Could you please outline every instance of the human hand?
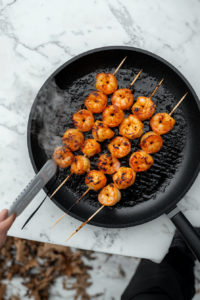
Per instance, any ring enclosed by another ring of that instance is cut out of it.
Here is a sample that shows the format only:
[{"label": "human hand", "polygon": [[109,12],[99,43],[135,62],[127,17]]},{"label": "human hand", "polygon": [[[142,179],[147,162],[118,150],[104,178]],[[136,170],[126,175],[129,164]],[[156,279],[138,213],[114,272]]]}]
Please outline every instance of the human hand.
[{"label": "human hand", "polygon": [[5,243],[7,235],[7,232],[10,228],[14,221],[16,217],[16,215],[15,213],[13,214],[8,218],[8,211],[7,209],[3,209],[0,214],[0,249],[2,248]]}]

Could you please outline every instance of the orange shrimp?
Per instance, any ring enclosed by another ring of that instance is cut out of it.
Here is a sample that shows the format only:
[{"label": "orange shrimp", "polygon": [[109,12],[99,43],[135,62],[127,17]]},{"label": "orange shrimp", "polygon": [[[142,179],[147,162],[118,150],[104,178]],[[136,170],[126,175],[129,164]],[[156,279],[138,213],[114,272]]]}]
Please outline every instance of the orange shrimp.
[{"label": "orange shrimp", "polygon": [[93,113],[101,113],[105,108],[107,104],[107,96],[104,94],[103,93],[94,91],[95,92],[90,93],[90,95],[85,99],[84,103],[88,110],[92,112]]},{"label": "orange shrimp", "polygon": [[129,160],[129,164],[132,169],[136,172],[141,172],[146,171],[151,167],[154,162],[153,158],[148,154],[144,151],[143,150],[139,150],[133,153],[132,154]]},{"label": "orange shrimp", "polygon": [[130,139],[134,139],[139,137],[144,133],[143,129],[144,125],[137,117],[133,115],[129,115],[128,117],[123,120],[119,127],[119,134],[124,136]]},{"label": "orange shrimp", "polygon": [[68,148],[72,151],[76,151],[80,148],[84,141],[84,136],[82,132],[81,132],[77,129],[67,129],[62,139],[64,144],[66,148]]},{"label": "orange shrimp", "polygon": [[102,189],[98,196],[98,200],[100,203],[100,204],[108,206],[112,206],[119,202],[121,198],[121,194],[118,188],[112,183]]},{"label": "orange shrimp", "polygon": [[107,107],[106,107],[103,112],[102,115],[102,119],[103,123],[110,127],[115,127],[119,125],[122,121],[124,117],[124,113],[122,109],[116,106],[112,105],[111,105]]},{"label": "orange shrimp", "polygon": [[140,96],[132,107],[132,113],[135,115],[142,121],[146,120],[151,118],[151,117],[154,113],[156,105],[154,103],[150,98],[142,96]]},{"label": "orange shrimp", "polygon": [[122,109],[123,110],[127,110],[132,106],[134,99],[133,95],[130,89],[124,88],[120,89],[119,89],[112,95],[111,100],[112,104]]},{"label": "orange shrimp", "polygon": [[105,175],[100,171],[94,170],[92,170],[86,175],[85,180],[85,184],[91,189],[96,191],[102,188],[106,185],[107,179]]},{"label": "orange shrimp", "polygon": [[101,121],[96,121],[94,124],[93,128],[92,129],[92,134],[94,138],[95,139],[100,142],[102,142],[106,139],[111,139],[114,135],[115,133],[105,124]]},{"label": "orange shrimp", "polygon": [[96,89],[107,95],[111,94],[117,90],[117,86],[118,86],[116,77],[113,74],[109,73],[98,73],[96,77]]},{"label": "orange shrimp", "polygon": [[122,167],[117,170],[117,171],[113,176],[113,181],[115,185],[118,189],[125,189],[132,185],[135,181],[136,176],[136,172],[133,169],[125,167]]},{"label": "orange shrimp", "polygon": [[158,152],[161,148],[163,144],[163,140],[162,140],[161,136],[156,133],[152,131],[143,135],[140,141],[140,146],[146,153],[150,153],[149,154]]},{"label": "orange shrimp", "polygon": [[119,169],[121,165],[117,158],[112,156],[108,153],[106,154],[102,154],[99,158],[97,164],[99,169],[105,174],[113,174]]},{"label": "orange shrimp", "polygon": [[85,173],[85,172],[89,172],[90,170],[90,161],[87,157],[79,155],[78,155],[76,156],[75,156],[74,160],[71,165],[71,173],[75,173],[77,175],[81,175]]},{"label": "orange shrimp", "polygon": [[93,115],[90,111],[83,109],[74,114],[72,119],[74,124],[80,131],[85,132],[91,130],[94,124],[94,119]]},{"label": "orange shrimp", "polygon": [[101,152],[101,147],[99,143],[94,139],[89,139],[85,140],[85,141],[81,147],[81,151],[87,156],[90,157]]},{"label": "orange shrimp", "polygon": [[113,157],[121,158],[125,156],[130,152],[131,148],[131,144],[129,140],[125,137],[120,137],[118,136],[111,141],[108,146],[108,149],[111,153]]},{"label": "orange shrimp", "polygon": [[165,113],[159,113],[155,115],[154,115],[150,121],[150,125],[153,131],[158,134],[160,135],[165,134],[172,130],[172,129],[176,122],[169,114]]},{"label": "orange shrimp", "polygon": [[65,168],[69,166],[73,161],[74,160],[74,156],[72,152],[68,149],[63,147],[57,147],[54,151],[52,158],[60,168]]}]

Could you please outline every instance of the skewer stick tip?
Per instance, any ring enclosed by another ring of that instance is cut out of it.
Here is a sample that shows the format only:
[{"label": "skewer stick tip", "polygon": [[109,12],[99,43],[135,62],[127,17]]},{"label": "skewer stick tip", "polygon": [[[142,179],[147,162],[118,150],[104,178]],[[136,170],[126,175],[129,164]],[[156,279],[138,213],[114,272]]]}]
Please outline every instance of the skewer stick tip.
[{"label": "skewer stick tip", "polygon": [[75,230],[67,239],[67,240],[64,241],[67,242],[76,232]]},{"label": "skewer stick tip", "polygon": [[115,75],[121,66],[124,62],[126,60],[127,56],[122,60],[122,61],[113,74],[114,75]]},{"label": "skewer stick tip", "polygon": [[181,103],[187,95],[189,93],[187,92],[181,99],[173,109],[170,113],[169,116],[173,115],[172,114]]},{"label": "skewer stick tip", "polygon": [[96,214],[102,210],[105,205],[102,205],[90,218],[81,224],[78,228],[79,229],[77,229],[69,236],[65,242],[66,242],[77,232],[89,222]]},{"label": "skewer stick tip", "polygon": [[144,69],[140,70],[140,71],[136,76],[130,85],[129,89],[132,85],[133,85],[143,70]]},{"label": "skewer stick tip", "polygon": [[62,186],[70,177],[72,174],[72,172],[59,186],[52,194],[50,197],[50,200]]},{"label": "skewer stick tip", "polygon": [[154,95],[162,83],[164,79],[164,77],[157,86],[149,98],[151,99]]},{"label": "skewer stick tip", "polygon": [[66,213],[62,215],[62,217],[57,220],[51,228],[51,229],[63,218],[66,214]]}]

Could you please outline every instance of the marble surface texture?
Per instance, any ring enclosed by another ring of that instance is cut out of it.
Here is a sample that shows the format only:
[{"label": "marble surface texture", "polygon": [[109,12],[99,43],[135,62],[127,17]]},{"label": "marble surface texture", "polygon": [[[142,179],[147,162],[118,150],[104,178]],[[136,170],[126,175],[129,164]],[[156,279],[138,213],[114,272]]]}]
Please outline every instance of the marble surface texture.
[{"label": "marble surface texture", "polygon": [[[43,82],[62,64],[73,57],[83,52],[94,48],[113,45],[125,45],[137,47],[148,50],[166,59],[178,69],[186,77],[200,98],[200,87],[199,82],[200,74],[199,47],[200,21],[199,17],[200,1],[196,0],[171,0],[165,1],[153,0],[126,0],[122,1],[108,0],[47,1],[41,0],[0,0],[0,150],[0,209],[8,208],[21,191],[32,178],[34,173],[28,154],[27,143],[27,122],[32,103]],[[68,242],[68,246],[130,256],[143,257],[159,262],[168,251],[175,229],[168,217],[164,215],[153,221],[133,228],[123,229],[109,229],[99,228],[87,225]],[[53,223],[62,215],[62,211],[47,199],[36,215],[25,228],[21,230],[22,225],[31,213],[38,205],[45,196],[42,190],[17,220],[10,230],[9,235],[35,240],[65,245],[65,240],[81,223],[67,215],[54,229],[50,229]],[[200,199],[199,195],[200,175],[190,190],[178,206],[195,226],[200,226]]]}]

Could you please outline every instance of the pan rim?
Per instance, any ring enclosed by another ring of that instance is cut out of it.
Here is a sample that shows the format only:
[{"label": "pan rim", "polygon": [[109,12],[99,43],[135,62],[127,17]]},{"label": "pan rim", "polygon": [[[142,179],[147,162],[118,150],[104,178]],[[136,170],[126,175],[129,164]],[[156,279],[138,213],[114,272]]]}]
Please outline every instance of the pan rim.
[{"label": "pan rim", "polygon": [[[48,77],[39,90],[33,102],[29,115],[28,123],[27,128],[27,141],[29,156],[34,170],[36,175],[39,171],[36,166],[33,156],[31,146],[31,134],[30,136],[32,119],[34,112],[34,110],[37,104],[37,98],[38,94],[47,83],[51,80],[64,68],[72,63],[78,59],[90,54],[107,50],[126,50],[133,51],[145,54],[154,58],[158,60],[166,65],[174,71],[184,82],[187,86],[189,90],[192,94],[200,111],[200,102],[196,93],[191,85],[181,72],[175,67],[170,63],[158,55],[146,50],[138,48],[133,47],[116,45],[117,46],[111,46],[96,48],[82,53],[72,58],[63,64],[58,68]],[[168,205],[163,209],[158,212],[139,221],[137,219],[137,224],[133,223],[120,224],[120,225],[116,224],[114,225],[110,224],[108,225],[94,222],[94,221],[89,222],[89,224],[99,227],[110,228],[122,228],[131,227],[143,224],[153,220],[162,215],[167,213],[173,209],[176,205],[185,195],[192,186],[200,171],[200,159],[195,171],[187,186],[185,187],[175,201]],[[52,197],[51,199],[60,209],[76,219],[82,221],[86,220],[74,214],[71,211],[69,212],[65,209]],[[43,189],[47,195],[48,192],[46,186]]]}]

